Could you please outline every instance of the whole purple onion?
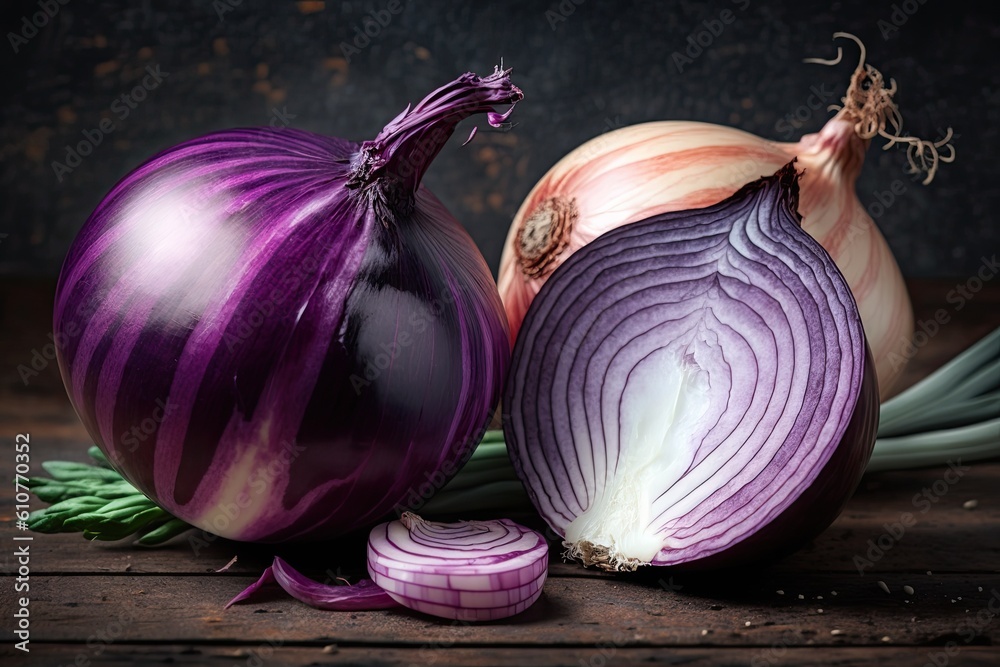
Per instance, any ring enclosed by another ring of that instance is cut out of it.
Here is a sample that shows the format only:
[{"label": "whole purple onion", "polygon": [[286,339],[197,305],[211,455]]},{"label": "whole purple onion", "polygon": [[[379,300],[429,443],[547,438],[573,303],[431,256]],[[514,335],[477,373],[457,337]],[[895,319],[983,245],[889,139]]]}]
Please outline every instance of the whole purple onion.
[{"label": "whole purple onion", "polygon": [[66,257],[56,292],[54,327],[60,370],[71,401],[92,437],[125,477],[171,514],[217,535],[245,541],[278,541],[326,538],[375,522],[399,503],[447,480],[480,438],[496,407],[509,357],[507,321],[488,267],[468,234],[419,180],[461,119],[485,111],[494,126],[507,119],[490,105],[514,103],[523,97],[504,70],[483,78],[468,73],[400,114],[372,141],[357,143],[296,130],[258,128],[223,131],[180,144],[152,158],[120,181],[87,220]]}]

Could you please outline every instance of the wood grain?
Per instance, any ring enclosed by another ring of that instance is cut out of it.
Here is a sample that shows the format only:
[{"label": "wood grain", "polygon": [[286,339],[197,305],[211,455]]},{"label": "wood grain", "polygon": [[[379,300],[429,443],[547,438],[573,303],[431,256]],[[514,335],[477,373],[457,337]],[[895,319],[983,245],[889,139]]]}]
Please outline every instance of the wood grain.
[{"label": "wood grain", "polygon": [[[255,579],[247,576],[36,576],[31,578],[32,637],[37,641],[83,643],[101,630],[121,641],[171,643],[202,641],[236,643],[249,638],[287,642],[332,642],[355,645],[402,645],[581,646],[610,642],[633,646],[766,645],[781,643],[804,646],[808,640],[873,646],[893,642],[905,645],[937,644],[966,637],[979,612],[994,598],[993,609],[1000,609],[1000,575],[936,575],[886,574],[880,576],[891,592],[887,595],[872,577],[817,573],[796,579],[772,575],[674,580],[684,588],[670,592],[653,581],[643,582],[606,578],[551,577],[539,602],[520,615],[497,622],[476,624],[444,621],[404,609],[370,612],[331,612],[312,609],[276,591],[272,597],[224,609],[224,604]],[[1000,618],[990,617],[974,628],[969,643],[1000,644]],[[11,587],[4,587],[0,597],[6,609],[13,605]],[[904,584],[915,588],[912,597],[902,592]],[[841,630],[834,642],[830,630]]]},{"label": "wood grain", "polygon": [[[199,643],[155,646],[95,644],[91,647],[47,644],[36,648],[30,656],[15,656],[8,647],[0,648],[0,657],[13,656],[25,667],[49,667],[54,663],[71,666],[78,658],[113,666],[131,667],[137,664],[210,665],[281,665],[287,667],[310,667],[318,665],[377,665],[381,667],[399,667],[415,665],[453,664],[474,667],[493,665],[507,667],[594,667],[644,665],[683,665],[687,667],[801,667],[870,667],[874,665],[919,666],[944,653],[944,647],[898,647],[894,646],[864,647],[829,646],[818,643],[803,647],[782,645],[756,647],[636,648],[606,644],[574,648],[539,647],[501,648],[429,647],[418,649],[395,647],[358,647],[318,643],[308,646],[290,646],[285,643],[263,641],[222,646]],[[948,664],[964,667],[996,667],[1000,651],[995,647],[962,646]]]}]

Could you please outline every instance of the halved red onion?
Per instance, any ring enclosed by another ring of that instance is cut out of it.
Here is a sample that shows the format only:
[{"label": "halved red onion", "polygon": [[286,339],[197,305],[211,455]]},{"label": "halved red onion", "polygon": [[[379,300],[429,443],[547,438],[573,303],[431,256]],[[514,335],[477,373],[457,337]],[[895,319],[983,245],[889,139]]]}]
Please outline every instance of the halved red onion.
[{"label": "halved red onion", "polygon": [[504,398],[506,440],[515,468],[540,514],[565,540],[568,555],[605,569],[625,570],[644,565],[726,566],[773,556],[809,540],[835,518],[858,482],[873,447],[878,415],[877,382],[857,307],[848,285],[827,252],[801,228],[797,211],[798,177],[792,162],[773,175],[748,184],[727,200],[707,208],[663,214],[608,232],[575,253],[553,274],[531,305],[516,344]]},{"label": "halved red onion", "polygon": [[399,520],[379,525],[370,533],[368,549],[368,571],[373,580],[400,604],[420,612],[451,619],[467,621],[497,620],[519,613],[535,602],[540,595],[547,573],[548,549],[543,535],[507,519],[484,521],[464,521],[450,524],[429,522],[407,511]]}]

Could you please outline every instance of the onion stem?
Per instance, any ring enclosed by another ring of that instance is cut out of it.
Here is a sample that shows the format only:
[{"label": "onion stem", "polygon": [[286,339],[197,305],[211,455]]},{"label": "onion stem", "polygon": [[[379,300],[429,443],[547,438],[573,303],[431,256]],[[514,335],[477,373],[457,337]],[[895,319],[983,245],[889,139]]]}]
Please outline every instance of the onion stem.
[{"label": "onion stem", "polygon": [[[487,113],[488,122],[495,127],[501,126],[508,118],[516,103],[523,98],[522,92],[510,83],[509,70],[496,69],[493,74],[483,77],[467,74],[433,92],[413,108],[409,107],[385,127],[374,140],[364,142],[347,184],[347,188],[358,189],[367,187],[382,179],[387,184],[396,183],[410,193],[415,192],[426,169],[453,133],[459,122],[477,113]],[[505,113],[498,113],[493,110],[493,104],[512,104]]]}]

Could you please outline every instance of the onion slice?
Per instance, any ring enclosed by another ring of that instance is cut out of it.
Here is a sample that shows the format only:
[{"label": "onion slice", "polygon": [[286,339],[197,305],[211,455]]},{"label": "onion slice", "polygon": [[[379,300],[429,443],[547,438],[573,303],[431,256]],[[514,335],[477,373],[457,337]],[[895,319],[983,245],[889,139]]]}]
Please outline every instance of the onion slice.
[{"label": "onion slice", "polygon": [[315,608],[342,611],[378,610],[402,606],[431,615],[462,621],[484,621],[505,618],[524,611],[539,598],[547,575],[548,546],[542,535],[510,520],[466,521],[448,524],[425,521],[415,514],[404,512],[399,520],[376,526],[370,534],[368,548],[368,570],[372,579],[347,586],[332,586],[316,582],[304,576],[277,556],[259,579],[231,600],[226,608],[255,596],[268,585],[276,583],[293,597]]},{"label": "onion slice", "polygon": [[379,525],[370,533],[368,549],[368,571],[373,580],[400,604],[420,612],[461,621],[481,621],[501,619],[521,612],[538,599],[547,575],[548,547],[543,535],[507,519],[450,523],[428,522],[406,511],[399,520]]},{"label": "onion slice", "polygon": [[577,251],[553,273],[532,303],[516,343],[504,399],[504,429],[512,461],[540,515],[564,538],[568,556],[608,570],[632,570],[641,565],[729,566],[781,555],[815,536],[835,518],[858,483],[872,450],[878,419],[878,392],[874,366],[850,287],[827,252],[799,226],[797,176],[793,161],[773,175],[750,183],[722,202],[706,208],[662,214],[610,231]]}]

